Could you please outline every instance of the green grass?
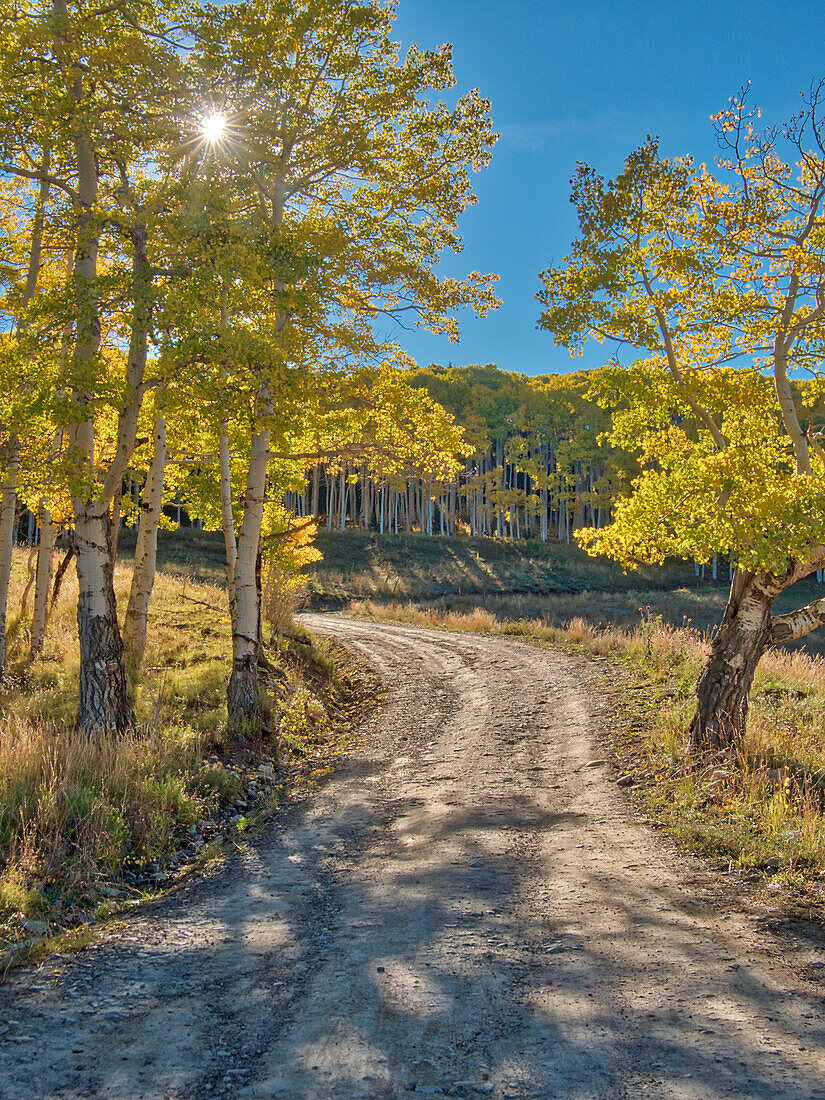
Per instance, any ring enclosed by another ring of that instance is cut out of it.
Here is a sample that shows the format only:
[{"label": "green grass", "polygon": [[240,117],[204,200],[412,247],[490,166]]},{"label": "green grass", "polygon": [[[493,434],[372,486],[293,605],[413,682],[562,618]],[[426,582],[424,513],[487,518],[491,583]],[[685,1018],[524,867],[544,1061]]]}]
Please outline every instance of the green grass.
[{"label": "green grass", "polygon": [[[354,598],[387,601],[425,601],[444,610],[470,610],[479,604],[507,618],[539,618],[558,625],[576,616],[596,626],[633,627],[644,607],[674,626],[690,625],[704,632],[719,623],[727,600],[727,571],[720,565],[719,581],[712,583],[708,565],[705,580],[696,577],[692,563],[675,562],[628,571],[605,559],[593,559],[573,545],[526,540],[511,542],[506,540],[434,537],[417,534],[382,535],[350,529],[342,533],[321,528],[316,542],[324,557],[307,569],[307,600],[313,608],[342,607]],[[222,533],[186,529],[160,532],[159,568],[169,574],[221,589],[225,583]],[[810,579],[781,594],[775,610],[786,611],[825,594],[825,587]],[[825,628],[789,648],[825,655]],[[127,530],[120,534],[120,554],[127,563],[134,548],[134,534]]]},{"label": "green grass", "polygon": [[[443,611],[471,612],[478,605],[506,619],[538,619],[555,626],[577,617],[596,627],[634,628],[644,608],[667,623],[709,631],[721,620],[728,594],[728,569],[720,564],[719,580],[712,582],[708,565],[705,579],[697,578],[692,563],[677,562],[625,571],[615,563],[590,557],[574,545],[508,540],[432,537],[416,534],[382,535],[354,530],[339,532],[320,529],[317,542],[323,559],[307,568],[309,604],[315,608],[344,607],[352,600],[398,603],[414,602]],[[810,578],[788,590],[775,602],[778,613],[802,605],[825,594],[825,588]],[[825,628],[787,648],[825,655]]]},{"label": "green grass", "polygon": [[624,591],[641,588],[660,589],[690,586],[695,580],[692,567],[680,562],[664,567],[645,567],[629,575],[614,563],[590,558],[575,546],[531,540],[514,541],[460,537],[430,537],[418,534],[381,535],[349,529],[344,533],[320,529],[317,542],[324,558],[307,569],[310,594],[316,606],[341,604],[352,598],[432,600],[441,597],[491,597],[510,594],[536,595],[590,591]]},{"label": "green grass", "polygon": [[[223,535],[220,531],[207,532],[190,527],[177,530],[163,530],[159,532],[158,549],[158,570],[173,576],[188,577],[196,582],[220,586],[225,586],[225,555]],[[118,555],[126,563],[133,561],[136,533],[130,529],[123,529],[120,534],[118,542]]]},{"label": "green grass", "polygon": [[[560,626],[577,617],[595,628],[617,627],[631,631],[644,615],[658,617],[671,626],[692,628],[704,633],[712,631],[720,621],[725,609],[728,593],[726,587],[688,587],[602,591],[585,589],[579,592],[563,593],[551,592],[541,595],[454,596],[418,601],[423,606],[446,612],[470,612],[480,606],[502,619],[518,620],[522,619],[539,620],[548,625]],[[825,594],[825,589],[810,580],[794,586],[776,601],[775,610],[784,611],[802,605]],[[825,656],[825,629],[821,628],[807,637],[782,648]]]}]

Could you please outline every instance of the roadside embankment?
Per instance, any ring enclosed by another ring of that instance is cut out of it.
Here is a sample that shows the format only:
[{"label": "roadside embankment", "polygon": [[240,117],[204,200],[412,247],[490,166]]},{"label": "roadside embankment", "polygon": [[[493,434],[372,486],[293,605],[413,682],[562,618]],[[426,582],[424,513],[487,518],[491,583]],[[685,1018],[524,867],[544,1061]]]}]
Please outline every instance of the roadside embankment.
[{"label": "roadside embankment", "polygon": [[[139,903],[227,853],[256,822],[268,818],[294,792],[331,768],[341,755],[375,688],[371,676],[339,647],[314,639],[298,626],[290,637],[274,639],[266,682],[268,723],[240,734],[227,729],[225,692],[231,648],[225,590],[184,576],[158,574],[151,614],[150,648],[134,690],[138,725],[130,737],[89,742],[75,730],[78,660],[74,605],[77,581],[69,577],[52,616],[44,655],[34,662],[26,659],[28,621],[21,615],[14,620],[10,633],[10,663],[0,700],[0,962],[23,958],[58,933],[74,932],[69,942],[81,941],[95,922]],[[26,566],[21,553],[15,564],[11,606],[19,606]],[[124,565],[116,571],[116,588],[122,606],[132,571]]]}]

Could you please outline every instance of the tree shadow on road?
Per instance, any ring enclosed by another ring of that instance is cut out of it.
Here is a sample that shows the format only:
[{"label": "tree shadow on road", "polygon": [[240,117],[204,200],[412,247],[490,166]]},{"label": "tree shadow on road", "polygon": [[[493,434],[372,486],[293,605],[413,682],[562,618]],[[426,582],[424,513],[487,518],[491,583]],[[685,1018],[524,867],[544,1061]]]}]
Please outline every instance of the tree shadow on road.
[{"label": "tree shadow on road", "polygon": [[32,1043],[5,1041],[1,1097],[283,1097],[292,1100],[383,1098],[429,1095],[564,1098],[579,1100],[623,1096],[825,1098],[825,1084],[802,1048],[824,1050],[825,1029],[799,997],[790,997],[697,920],[694,904],[678,886],[655,887],[596,849],[592,871],[570,868],[561,850],[556,868],[547,850],[566,834],[592,835],[587,812],[548,814],[544,801],[530,789],[487,796],[472,807],[418,794],[396,798],[374,795],[383,773],[380,762],[360,760],[287,812],[224,871],[188,886],[182,895],[159,902],[115,939],[86,952],[52,979],[45,964],[31,992],[20,977],[0,991],[3,1019],[23,1019]]}]

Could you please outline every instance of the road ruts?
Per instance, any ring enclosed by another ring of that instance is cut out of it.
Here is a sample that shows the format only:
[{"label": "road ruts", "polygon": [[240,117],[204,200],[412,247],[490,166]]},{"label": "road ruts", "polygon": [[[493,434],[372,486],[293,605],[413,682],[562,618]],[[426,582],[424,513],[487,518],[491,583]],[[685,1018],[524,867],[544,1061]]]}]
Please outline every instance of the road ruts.
[{"label": "road ruts", "polygon": [[363,731],[364,743],[314,794],[284,812],[268,833],[223,869],[160,902],[75,959],[14,972],[0,994],[0,1098],[178,1098],[280,1097],[284,1100],[383,1100],[412,1096],[491,1096],[499,1100],[625,1098],[812,1100],[825,1097],[825,1040],[821,994],[767,954],[749,919],[718,909],[712,879],[697,862],[676,855],[644,826],[603,765],[588,766],[600,753],[595,734],[605,709],[585,662],[513,640],[314,615],[304,621],[358,649],[377,669],[388,690],[381,710]]}]

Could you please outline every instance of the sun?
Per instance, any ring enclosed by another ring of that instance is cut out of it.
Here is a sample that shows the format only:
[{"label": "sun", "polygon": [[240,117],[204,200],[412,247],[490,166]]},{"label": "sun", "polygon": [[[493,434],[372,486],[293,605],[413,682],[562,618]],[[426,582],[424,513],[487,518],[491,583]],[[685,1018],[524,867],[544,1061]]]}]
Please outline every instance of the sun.
[{"label": "sun", "polygon": [[211,113],[202,117],[200,128],[202,137],[208,144],[215,144],[220,142],[226,134],[227,128],[227,119],[225,115],[218,113]]}]

